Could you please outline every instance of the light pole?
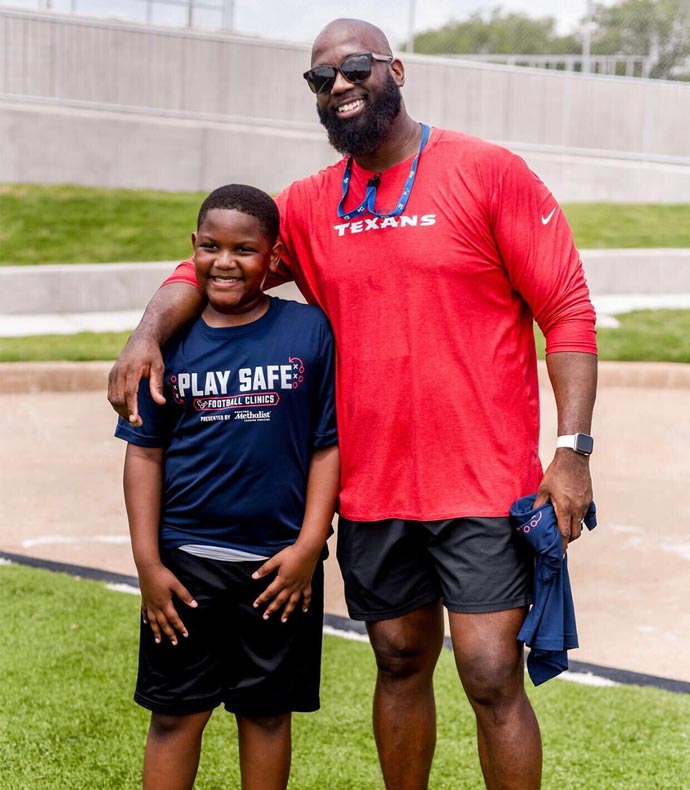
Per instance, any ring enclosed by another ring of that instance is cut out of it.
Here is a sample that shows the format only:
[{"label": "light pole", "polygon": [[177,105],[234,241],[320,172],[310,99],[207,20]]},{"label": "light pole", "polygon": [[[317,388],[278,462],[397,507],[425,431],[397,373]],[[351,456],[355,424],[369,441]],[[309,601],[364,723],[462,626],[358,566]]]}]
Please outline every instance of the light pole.
[{"label": "light pole", "polygon": [[415,0],[409,0],[408,30],[407,52],[414,52],[414,35],[415,13]]},{"label": "light pole", "polygon": [[233,33],[234,29],[234,0],[224,0],[223,6],[222,29]]},{"label": "light pole", "polygon": [[582,56],[582,73],[591,73],[591,38],[592,28],[593,6],[593,0],[587,0],[586,7],[583,31]]}]

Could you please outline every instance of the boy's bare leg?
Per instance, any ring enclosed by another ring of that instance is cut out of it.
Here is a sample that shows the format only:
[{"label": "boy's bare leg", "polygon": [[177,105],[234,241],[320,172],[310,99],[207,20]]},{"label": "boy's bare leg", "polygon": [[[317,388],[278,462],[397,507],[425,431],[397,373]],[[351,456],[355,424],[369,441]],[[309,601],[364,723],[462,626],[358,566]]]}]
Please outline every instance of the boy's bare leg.
[{"label": "boy's bare leg", "polygon": [[526,614],[522,608],[483,614],[449,614],[451,632],[457,668],[465,691],[476,716],[480,762],[488,790],[539,790],[541,779],[541,741],[538,723],[525,692],[524,679],[523,650],[516,637]]},{"label": "boy's bare leg", "polygon": [[190,790],[194,783],[198,767],[203,730],[211,715],[211,711],[196,714],[177,716],[152,713],[145,753],[143,786],[144,790]]},{"label": "boy's bare leg", "polygon": [[436,714],[433,687],[433,673],[442,647],[444,633],[441,603],[419,609],[408,614],[394,619],[368,623],[367,627],[376,658],[378,671],[374,700],[374,729],[379,758],[386,788],[390,790],[423,790],[428,787],[429,775],[436,742]]},{"label": "boy's bare leg", "polygon": [[285,790],[289,780],[291,753],[291,716],[290,712],[271,716],[253,717],[237,714],[241,779],[242,790]]}]

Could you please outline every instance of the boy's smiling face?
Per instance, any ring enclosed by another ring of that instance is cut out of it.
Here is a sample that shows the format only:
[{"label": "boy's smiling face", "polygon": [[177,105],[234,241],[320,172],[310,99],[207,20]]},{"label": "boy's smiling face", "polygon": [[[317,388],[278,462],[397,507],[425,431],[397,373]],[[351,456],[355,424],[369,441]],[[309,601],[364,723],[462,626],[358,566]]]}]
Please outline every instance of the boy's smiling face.
[{"label": "boy's smiling face", "polygon": [[216,208],[208,211],[197,232],[192,234],[195,268],[200,289],[206,295],[209,303],[203,314],[205,321],[213,326],[229,326],[249,323],[260,317],[266,310],[268,300],[261,290],[269,270],[277,268],[280,257],[280,244],[272,242],[266,235],[258,218],[240,211]]}]

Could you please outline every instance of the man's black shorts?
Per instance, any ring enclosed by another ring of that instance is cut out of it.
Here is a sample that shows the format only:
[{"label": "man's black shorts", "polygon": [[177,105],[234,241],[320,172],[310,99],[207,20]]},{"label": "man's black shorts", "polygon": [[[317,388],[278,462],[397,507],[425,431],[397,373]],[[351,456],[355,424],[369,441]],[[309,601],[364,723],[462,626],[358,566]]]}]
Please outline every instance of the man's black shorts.
[{"label": "man's black shorts", "polygon": [[460,613],[485,613],[521,607],[532,603],[533,571],[533,555],[511,526],[508,518],[462,518],[424,522],[395,519],[372,522],[355,522],[341,516],[339,520],[337,555],[345,585],[345,595],[349,613],[353,619],[368,621],[392,619],[441,600],[449,611]]},{"label": "man's black shorts", "polygon": [[253,716],[271,715],[292,711],[318,710],[323,616],[323,565],[319,562],[312,581],[312,598],[308,612],[304,613],[299,605],[284,624],[280,619],[280,612],[273,613],[268,620],[261,619],[266,606],[256,609],[251,604],[274,576],[254,581],[250,575],[263,563],[219,561],[196,557],[180,550],[161,551],[162,563],[172,571],[198,602],[198,609],[193,609],[175,599],[175,605],[189,633],[188,638],[180,637],[174,647],[163,634],[160,644],[155,644],[149,624],[141,624],[138,677],[134,701],[157,713],[184,715],[210,710],[223,703],[229,712]]}]

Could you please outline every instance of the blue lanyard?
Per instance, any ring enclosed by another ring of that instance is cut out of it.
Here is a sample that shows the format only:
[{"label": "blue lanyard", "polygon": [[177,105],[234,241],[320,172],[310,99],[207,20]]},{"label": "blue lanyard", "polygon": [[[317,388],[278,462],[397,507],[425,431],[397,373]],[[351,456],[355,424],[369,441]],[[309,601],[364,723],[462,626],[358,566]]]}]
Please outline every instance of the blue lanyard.
[{"label": "blue lanyard", "polygon": [[349,157],[344,173],[342,183],[342,196],[338,206],[338,216],[343,219],[350,220],[366,211],[372,215],[380,218],[397,217],[404,211],[413,187],[419,159],[422,151],[426,144],[429,137],[430,129],[426,124],[421,124],[422,134],[418,151],[413,161],[400,198],[394,210],[389,213],[382,213],[375,210],[376,191],[380,181],[380,177],[377,173],[368,182],[364,199],[358,207],[349,212],[345,213],[343,207],[350,185],[352,166],[352,157]]}]

